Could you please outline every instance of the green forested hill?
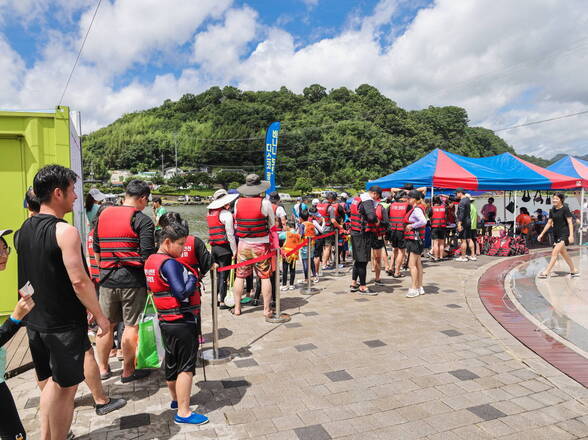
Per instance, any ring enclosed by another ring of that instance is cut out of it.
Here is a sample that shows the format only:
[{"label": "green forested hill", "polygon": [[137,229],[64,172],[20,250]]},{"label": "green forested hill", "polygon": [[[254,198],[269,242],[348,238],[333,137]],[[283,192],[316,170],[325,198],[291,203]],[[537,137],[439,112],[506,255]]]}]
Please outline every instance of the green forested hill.
[{"label": "green forested hill", "polygon": [[[283,87],[278,91],[242,91],[232,87],[214,87],[198,95],[187,94],[175,103],[168,99],[160,107],[125,115],[110,125],[86,136],[84,140],[85,168],[99,174],[106,169],[131,168],[139,171],[160,168],[162,153],[166,167],[174,163],[174,145],[178,148],[179,165],[186,168],[207,165],[215,167],[236,167],[258,172],[262,170],[265,129],[273,121],[279,120],[282,124],[278,153],[278,184],[292,186],[298,177],[309,177],[314,185],[343,184],[360,187],[368,180],[397,170],[437,147],[466,156],[488,156],[514,150],[490,130],[468,126],[468,115],[464,109],[457,107],[431,107],[417,111],[407,111],[366,83],[353,91],[343,87],[329,91],[319,85],[312,85],[304,89],[303,94],[296,94]],[[222,139],[243,139],[229,143]]]}]

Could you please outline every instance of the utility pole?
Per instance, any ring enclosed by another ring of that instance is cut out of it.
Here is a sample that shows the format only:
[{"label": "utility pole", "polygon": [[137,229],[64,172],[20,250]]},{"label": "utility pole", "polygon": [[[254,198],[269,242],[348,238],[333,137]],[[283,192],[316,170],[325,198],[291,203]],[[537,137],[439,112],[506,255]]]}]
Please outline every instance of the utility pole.
[{"label": "utility pole", "polygon": [[178,163],[177,146],[177,132],[175,132],[174,135],[174,139],[175,157],[175,162],[176,174],[178,170]]},{"label": "utility pole", "polygon": [[162,179],[164,176],[164,161],[163,148],[161,151],[161,167]]}]

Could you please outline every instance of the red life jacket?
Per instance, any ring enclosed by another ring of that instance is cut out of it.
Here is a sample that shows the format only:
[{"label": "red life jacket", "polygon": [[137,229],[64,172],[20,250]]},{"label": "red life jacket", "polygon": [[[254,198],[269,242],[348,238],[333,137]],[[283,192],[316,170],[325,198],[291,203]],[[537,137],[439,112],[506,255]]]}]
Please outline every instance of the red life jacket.
[{"label": "red life jacket", "polygon": [[272,207],[275,218],[275,226],[277,231],[282,231],[287,226],[282,223],[282,218],[278,217],[276,214],[277,210],[280,205],[273,203],[272,202]]},{"label": "red life jacket", "polygon": [[97,262],[95,257],[95,253],[93,247],[93,237],[94,231],[93,229],[88,233],[87,243],[86,243],[89,262],[89,270],[91,279],[96,283],[99,283],[100,279],[99,277],[100,273],[100,269]]},{"label": "red life jacket", "polygon": [[358,232],[362,232],[362,225],[361,216],[359,212],[359,206],[361,202],[361,198],[359,197],[354,197],[350,207],[350,212],[349,216],[350,222],[350,227],[351,231]]},{"label": "red life jacket", "polygon": [[192,235],[187,235],[183,250],[181,256],[176,260],[183,264],[189,266],[194,269],[199,279],[199,262],[196,254],[195,237]]},{"label": "red life jacket", "polygon": [[408,209],[408,202],[393,202],[389,207],[389,218],[390,230],[403,231],[405,226],[404,219]]},{"label": "red life jacket", "polygon": [[[405,228],[404,237],[405,240],[418,240],[416,239],[424,240],[425,236],[425,226],[416,229],[406,230]],[[415,209],[422,209],[418,206],[411,209],[405,216],[403,222],[404,225],[408,225],[410,216]]]},{"label": "red life jacket", "polygon": [[110,206],[103,211],[100,216],[98,222],[98,233],[100,248],[100,269],[113,269],[125,266],[141,268],[144,264],[139,252],[139,237],[132,227],[132,222],[133,218],[138,211],[136,208],[128,206]]},{"label": "red life jacket", "polygon": [[[149,290],[153,293],[153,300],[158,313],[158,319],[165,321],[173,321],[185,318],[183,313],[191,313],[196,316],[200,311],[200,292],[198,282],[196,289],[190,297],[188,303],[182,303],[171,293],[169,285],[164,279],[161,274],[161,268],[166,260],[173,259],[169,255],[157,253],[149,256],[145,263],[144,270]],[[196,276],[196,271],[189,266],[182,263],[186,268]]]},{"label": "red life jacket", "polygon": [[209,210],[207,216],[207,222],[209,230],[209,243],[211,246],[228,244],[229,242],[226,233],[225,225],[220,220],[220,214],[223,210],[223,208],[213,210]]},{"label": "red life jacket", "polygon": [[446,211],[445,206],[441,205],[432,206],[431,227],[434,228],[446,228]]},{"label": "red life jacket", "polygon": [[318,203],[316,207],[318,212],[325,220],[324,227],[330,227],[333,225],[332,224],[329,212],[330,203]]},{"label": "red life jacket", "polygon": [[259,197],[244,198],[240,198],[236,203],[237,208],[236,213],[236,236],[241,238],[254,237],[265,237],[269,235],[269,231],[267,219],[262,213],[261,208],[263,199]]},{"label": "red life jacket", "polygon": [[382,223],[386,220],[384,216],[384,207],[381,203],[377,202],[379,203],[376,206],[375,213],[376,211],[376,216],[379,221],[376,225],[374,229],[374,233],[375,232],[377,237],[382,237],[384,236],[386,232],[386,226]]}]

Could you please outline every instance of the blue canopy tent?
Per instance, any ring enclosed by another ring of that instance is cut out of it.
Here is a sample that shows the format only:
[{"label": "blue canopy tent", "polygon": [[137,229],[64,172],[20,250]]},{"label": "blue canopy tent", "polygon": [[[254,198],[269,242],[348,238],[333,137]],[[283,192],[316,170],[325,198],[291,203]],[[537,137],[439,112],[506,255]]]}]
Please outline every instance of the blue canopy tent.
[{"label": "blue canopy tent", "polygon": [[412,164],[393,173],[367,183],[366,188],[375,185],[385,188],[402,187],[405,183],[410,183],[417,187],[452,188],[462,187],[467,190],[548,190],[576,188],[580,186],[578,179],[551,171],[532,164],[509,153],[505,153],[496,156],[479,158],[470,158],[436,149]]}]

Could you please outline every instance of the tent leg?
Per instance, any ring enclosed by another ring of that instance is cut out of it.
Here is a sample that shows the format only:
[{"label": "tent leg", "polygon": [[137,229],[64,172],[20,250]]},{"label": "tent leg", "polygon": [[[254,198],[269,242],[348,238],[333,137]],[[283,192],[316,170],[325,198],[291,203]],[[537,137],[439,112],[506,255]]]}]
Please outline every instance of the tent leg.
[{"label": "tent leg", "polygon": [[579,245],[582,246],[583,242],[583,237],[584,219],[587,214],[585,212],[585,207],[584,209],[585,203],[584,199],[585,195],[585,191],[583,187],[581,191],[580,210],[580,222],[579,241]]},{"label": "tent leg", "polygon": [[513,222],[513,238],[516,234],[516,226],[517,208],[517,191],[514,191],[514,203]]}]

